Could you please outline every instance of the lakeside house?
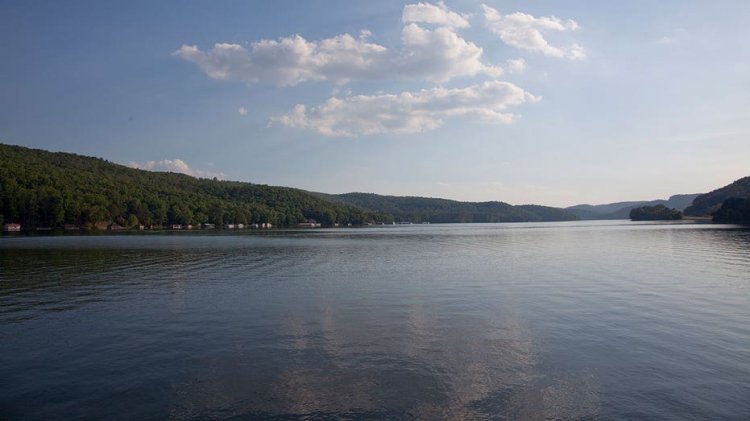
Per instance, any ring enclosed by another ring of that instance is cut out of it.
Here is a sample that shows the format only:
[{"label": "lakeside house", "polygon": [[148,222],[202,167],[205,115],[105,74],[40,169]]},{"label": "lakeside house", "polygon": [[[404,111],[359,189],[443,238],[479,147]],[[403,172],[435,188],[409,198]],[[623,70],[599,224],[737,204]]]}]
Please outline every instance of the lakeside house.
[{"label": "lakeside house", "polygon": [[262,222],[264,223],[254,223],[249,226],[250,228],[255,229],[267,229],[272,228],[272,224],[270,223]]},{"label": "lakeside house", "polygon": [[17,223],[7,223],[3,225],[3,231],[6,232],[20,232],[21,230],[21,225]]},{"label": "lakeside house", "polygon": [[[132,227],[128,227],[115,223],[109,223],[105,221],[100,221],[92,224],[87,223],[84,226],[70,223],[63,224],[62,229],[65,231],[76,231],[90,229],[105,231],[125,231],[131,229],[136,229],[140,231],[147,230],[158,230],[168,228],[174,230],[194,229],[198,228],[209,229],[215,229],[217,225],[210,223],[206,223],[199,225],[185,224],[187,225],[173,224],[165,227],[155,224],[143,225],[145,224],[139,224]],[[270,223],[255,223],[250,225],[242,224],[225,224],[223,228],[230,229],[243,229],[248,228],[261,229],[269,229],[274,226]],[[18,223],[6,223],[2,225],[2,232],[18,232],[22,231],[22,226]],[[51,231],[55,228],[49,227],[37,227],[32,229],[36,231]],[[299,226],[320,227],[319,223],[314,221],[308,225],[301,225]]]},{"label": "lakeside house", "polygon": [[309,219],[305,222],[299,223],[298,222],[297,227],[304,228],[313,228],[322,227],[320,226],[322,225],[315,220],[313,219]]}]

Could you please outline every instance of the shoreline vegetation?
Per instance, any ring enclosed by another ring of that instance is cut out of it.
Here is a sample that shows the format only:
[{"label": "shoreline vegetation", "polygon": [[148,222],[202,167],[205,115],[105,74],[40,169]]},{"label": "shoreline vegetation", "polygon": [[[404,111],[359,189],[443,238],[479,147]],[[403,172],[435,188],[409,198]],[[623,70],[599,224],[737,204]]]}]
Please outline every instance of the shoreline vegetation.
[{"label": "shoreline vegetation", "polygon": [[[392,228],[408,226],[424,226],[435,225],[430,223],[422,223],[418,224],[399,222],[391,223],[367,223],[359,225],[338,225],[326,227],[319,224],[304,223],[293,226],[271,226],[264,228],[249,226],[231,228],[225,227],[204,227],[194,226],[189,228],[185,226],[180,228],[165,226],[123,227],[113,229],[108,227],[91,228],[79,227],[36,227],[32,229],[8,230],[4,229],[0,230],[0,236],[27,235],[105,235],[118,234],[136,235],[153,233],[198,234],[255,232],[259,233],[266,232],[315,229],[326,228]],[[655,221],[696,224],[724,223],[714,221],[713,217],[709,216],[699,217],[683,216],[683,218],[673,220],[661,219],[645,219],[641,220],[623,219],[618,220],[610,219],[594,219],[566,221],[536,221],[541,223],[552,222],[618,221],[634,221],[638,222]],[[494,224],[491,222],[472,222],[464,224]],[[523,223],[532,223],[525,221],[520,222],[501,222],[502,224]],[[452,223],[437,223],[438,225]]]},{"label": "shoreline vegetation", "polygon": [[669,208],[663,205],[658,205],[654,206],[644,206],[637,208],[631,210],[629,216],[632,221],[654,221],[658,220],[662,221],[667,220],[679,220],[683,219],[683,214],[678,210]]},{"label": "shoreline vegetation", "polygon": [[687,207],[683,214],[689,218],[712,218],[715,223],[750,223],[750,176],[704,195],[674,195],[668,201],[628,202],[606,205],[578,205],[566,209],[536,205],[511,205],[502,201],[466,202],[436,198],[380,195],[369,193],[326,194],[298,189],[194,177],[180,173],[152,172],[127,167],[99,158],[0,144],[0,224],[4,232],[43,232],[181,230],[224,230],[335,227],[406,224],[451,223],[544,222],[604,219],[626,219],[625,211],[635,212],[637,218],[658,214],[664,219],[680,219],[668,207]]}]

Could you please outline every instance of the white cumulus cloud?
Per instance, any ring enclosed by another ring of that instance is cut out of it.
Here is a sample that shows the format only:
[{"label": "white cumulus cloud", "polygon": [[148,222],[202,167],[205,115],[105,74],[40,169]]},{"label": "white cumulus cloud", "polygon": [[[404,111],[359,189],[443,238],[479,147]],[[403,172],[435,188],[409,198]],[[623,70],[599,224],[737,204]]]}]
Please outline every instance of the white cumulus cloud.
[{"label": "white cumulus cloud", "polygon": [[402,23],[429,23],[456,29],[463,28],[468,28],[470,25],[465,15],[459,14],[448,9],[444,2],[440,1],[436,5],[422,2],[415,4],[410,4],[405,6],[402,13]]},{"label": "white cumulus cloud", "polygon": [[[274,40],[263,40],[252,42],[247,48],[239,44],[217,43],[211,49],[203,50],[193,45],[182,45],[173,55],[196,64],[211,78],[223,80],[234,80],[249,83],[265,82],[281,86],[292,86],[307,81],[332,81],[336,83],[345,83],[353,79],[366,80],[410,78],[441,82],[457,77],[470,77],[482,74],[498,77],[502,72],[500,67],[486,64],[482,62],[483,49],[459,36],[455,29],[469,25],[464,17],[447,9],[443,3],[436,5],[421,3],[404,7],[403,19],[406,23],[401,35],[402,47],[397,51],[369,41],[370,31],[363,31],[357,38],[347,33],[320,40],[308,40],[298,34]],[[433,29],[423,28],[414,22],[434,23],[439,26]]]},{"label": "white cumulus cloud", "polygon": [[282,38],[278,40],[263,40],[252,43],[249,49],[237,44],[217,43],[210,50],[202,51],[195,46],[184,45],[172,54],[197,64],[212,78],[224,80],[237,80],[249,83],[260,82],[267,82],[282,86],[295,85],[303,81],[330,80],[342,82],[352,78],[374,78],[373,64],[379,63],[388,52],[386,48],[367,41],[366,37],[355,38],[348,34],[342,35],[318,41],[309,41],[298,35]]},{"label": "white cumulus cloud", "polygon": [[464,39],[447,27],[440,27],[433,30],[426,29],[412,23],[404,27],[402,31],[401,40],[408,54],[403,54],[390,66],[400,74],[416,78],[423,78],[436,82],[445,82],[455,77],[485,74],[496,77],[500,76],[503,72],[500,67],[487,65],[481,61],[483,50],[475,44]]},{"label": "white cumulus cloud", "polygon": [[492,32],[499,36],[502,41],[508,45],[530,51],[540,52],[547,56],[572,59],[585,59],[585,50],[578,43],[565,47],[554,47],[543,37],[543,32],[559,32],[576,31],[581,27],[573,20],[564,20],[554,17],[535,17],[531,15],[519,12],[503,15],[498,10],[486,5],[482,5],[484,11],[485,25]]},{"label": "white cumulus cloud", "polygon": [[479,85],[473,85],[465,88],[447,89],[441,87],[397,94],[361,95],[348,96],[343,98],[332,97],[320,105],[309,108],[301,104],[296,105],[289,113],[272,119],[272,123],[286,126],[311,130],[323,135],[332,136],[346,136],[369,135],[383,133],[412,133],[430,130],[440,127],[448,119],[460,117],[472,119],[489,123],[506,124],[512,123],[517,116],[507,111],[509,107],[539,100],[539,98],[508,82],[498,81],[489,81]]},{"label": "white cumulus cloud", "polygon": [[519,73],[523,72],[526,68],[526,62],[522,57],[517,59],[511,59],[506,61],[504,66],[507,71],[511,73]]},{"label": "white cumulus cloud", "polygon": [[180,159],[169,160],[168,158],[164,160],[156,161],[148,161],[140,163],[131,161],[127,165],[128,167],[150,171],[169,172],[181,173],[196,177],[225,179],[225,174],[224,173],[199,170],[190,168],[187,163]]}]

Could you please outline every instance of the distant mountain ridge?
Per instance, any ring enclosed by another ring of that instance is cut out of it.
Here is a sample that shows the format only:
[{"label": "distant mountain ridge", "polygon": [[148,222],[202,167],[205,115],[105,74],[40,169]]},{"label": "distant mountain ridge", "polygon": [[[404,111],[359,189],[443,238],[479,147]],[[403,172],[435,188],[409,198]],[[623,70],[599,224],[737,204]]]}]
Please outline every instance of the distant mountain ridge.
[{"label": "distant mountain ridge", "polygon": [[592,205],[584,204],[572,206],[565,209],[575,214],[581,219],[629,219],[630,211],[645,206],[653,206],[662,205],[668,208],[683,211],[692,204],[693,200],[699,196],[699,194],[677,194],[665,199],[646,201],[632,201],[620,202],[598,205]]},{"label": "distant mountain ridge", "polygon": [[498,201],[480,202],[464,202],[446,199],[409,196],[394,196],[355,192],[351,193],[337,194],[313,193],[320,197],[341,205],[353,206],[367,212],[391,214],[396,222],[407,222],[418,223],[427,222],[434,223],[457,222],[464,223],[567,221],[579,219],[574,213],[558,208],[536,205],[511,205],[507,203]]}]

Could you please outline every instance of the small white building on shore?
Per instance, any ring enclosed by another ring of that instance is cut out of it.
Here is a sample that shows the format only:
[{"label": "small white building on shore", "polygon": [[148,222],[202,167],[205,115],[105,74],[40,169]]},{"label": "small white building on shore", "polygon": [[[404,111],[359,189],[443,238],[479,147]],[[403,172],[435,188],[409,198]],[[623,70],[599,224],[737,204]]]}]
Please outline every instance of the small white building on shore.
[{"label": "small white building on shore", "polygon": [[3,231],[6,232],[20,232],[21,230],[21,225],[17,223],[7,223],[3,225]]}]

